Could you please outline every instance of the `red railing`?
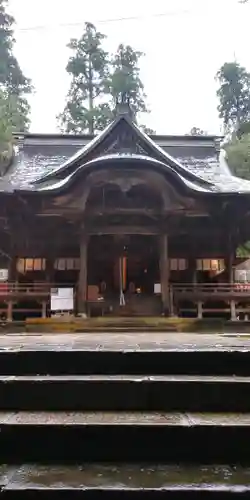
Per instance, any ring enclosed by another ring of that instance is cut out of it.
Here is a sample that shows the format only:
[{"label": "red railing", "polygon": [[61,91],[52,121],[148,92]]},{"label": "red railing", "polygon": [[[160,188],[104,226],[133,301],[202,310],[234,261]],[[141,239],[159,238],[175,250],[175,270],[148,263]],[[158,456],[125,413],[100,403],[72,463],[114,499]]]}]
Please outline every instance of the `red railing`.
[{"label": "red railing", "polygon": [[18,295],[26,297],[30,296],[35,298],[37,296],[50,296],[51,289],[64,288],[76,288],[71,284],[65,284],[42,282],[21,283],[13,282],[5,282],[0,284],[0,296],[7,295],[11,296]]},{"label": "red railing", "polygon": [[215,297],[219,295],[226,295],[224,296],[235,294],[250,295],[250,283],[199,283],[195,284],[185,283],[177,283],[171,285],[172,288],[175,294],[179,295],[192,294],[197,294],[210,296]]},{"label": "red railing", "polygon": [[[169,298],[171,314],[179,314],[180,311],[193,311],[201,316],[203,312],[231,312],[232,318],[239,312],[250,312],[250,284],[238,283],[199,283],[197,284],[185,283],[170,284],[170,294]],[[10,322],[14,313],[24,313],[28,316],[35,311],[39,311],[43,318],[50,314],[50,299],[51,289],[62,288],[74,288],[74,295],[76,296],[77,285],[56,283],[39,282],[29,283],[19,283],[10,282],[6,283],[0,283],[0,313],[5,313]],[[189,309],[183,309],[183,307],[189,307]]]}]

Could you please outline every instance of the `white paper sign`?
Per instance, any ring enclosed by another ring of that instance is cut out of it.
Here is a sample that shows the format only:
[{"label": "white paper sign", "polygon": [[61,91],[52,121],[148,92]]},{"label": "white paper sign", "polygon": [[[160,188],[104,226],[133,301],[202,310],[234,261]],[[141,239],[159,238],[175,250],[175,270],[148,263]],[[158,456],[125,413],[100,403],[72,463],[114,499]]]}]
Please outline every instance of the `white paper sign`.
[{"label": "white paper sign", "polygon": [[161,283],[155,283],[154,286],[154,294],[161,294]]},{"label": "white paper sign", "polygon": [[70,311],[74,309],[74,289],[72,288],[54,288],[52,289],[51,290],[51,311]]},{"label": "white paper sign", "polygon": [[250,283],[250,270],[248,269],[236,269],[235,272],[235,280],[236,282],[245,283]]},{"label": "white paper sign", "polygon": [[0,269],[0,282],[3,282],[8,280],[8,269]]}]

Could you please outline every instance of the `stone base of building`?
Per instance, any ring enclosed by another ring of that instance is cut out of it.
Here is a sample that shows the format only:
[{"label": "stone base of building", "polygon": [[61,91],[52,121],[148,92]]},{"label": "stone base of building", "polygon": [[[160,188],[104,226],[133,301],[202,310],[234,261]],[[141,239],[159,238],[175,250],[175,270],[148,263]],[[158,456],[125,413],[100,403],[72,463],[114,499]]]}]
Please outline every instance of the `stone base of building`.
[{"label": "stone base of building", "polygon": [[[186,318],[146,317],[117,317],[79,318],[72,318],[67,320],[59,318],[31,318],[26,320],[24,327],[25,331],[32,333],[51,333],[98,332],[102,333],[109,332],[118,332],[131,333],[136,332],[191,332],[221,332],[230,331],[230,323],[219,319],[206,319],[200,320],[193,318]],[[237,322],[237,328],[243,326],[247,327],[250,333],[250,322]]]}]

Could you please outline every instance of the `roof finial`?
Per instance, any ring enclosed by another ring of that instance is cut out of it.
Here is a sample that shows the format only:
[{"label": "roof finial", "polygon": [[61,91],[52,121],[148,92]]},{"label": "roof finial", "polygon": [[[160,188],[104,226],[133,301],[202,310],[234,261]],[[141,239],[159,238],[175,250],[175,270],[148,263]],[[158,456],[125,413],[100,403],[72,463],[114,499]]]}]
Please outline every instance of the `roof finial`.
[{"label": "roof finial", "polygon": [[128,92],[120,92],[116,97],[116,104],[114,112],[115,116],[121,115],[125,115],[129,116],[130,119],[134,120],[134,113],[130,105],[130,97]]}]

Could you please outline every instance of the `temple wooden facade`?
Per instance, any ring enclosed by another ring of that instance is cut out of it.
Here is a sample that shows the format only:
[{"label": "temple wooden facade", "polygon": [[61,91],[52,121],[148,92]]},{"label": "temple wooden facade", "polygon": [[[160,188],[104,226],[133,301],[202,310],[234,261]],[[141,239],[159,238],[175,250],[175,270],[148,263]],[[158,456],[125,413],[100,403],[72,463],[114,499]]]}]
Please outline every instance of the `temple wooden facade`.
[{"label": "temple wooden facade", "polygon": [[0,194],[1,268],[9,268],[8,281],[0,285],[1,310],[7,309],[9,320],[19,312],[26,316],[34,313],[30,302],[38,304],[43,317],[50,314],[49,297],[51,287],[68,286],[74,288],[74,313],[100,314],[187,315],[196,316],[225,314],[234,319],[241,312],[247,312],[250,307],[250,295],[247,287],[240,287],[233,281],[237,247],[250,238],[250,182],[232,176],[221,151],[219,138],[208,136],[195,137],[183,136],[148,136],[139,129],[124,108],[106,129],[96,137],[85,136],[41,135],[30,134],[19,137],[15,158],[0,182]]}]

